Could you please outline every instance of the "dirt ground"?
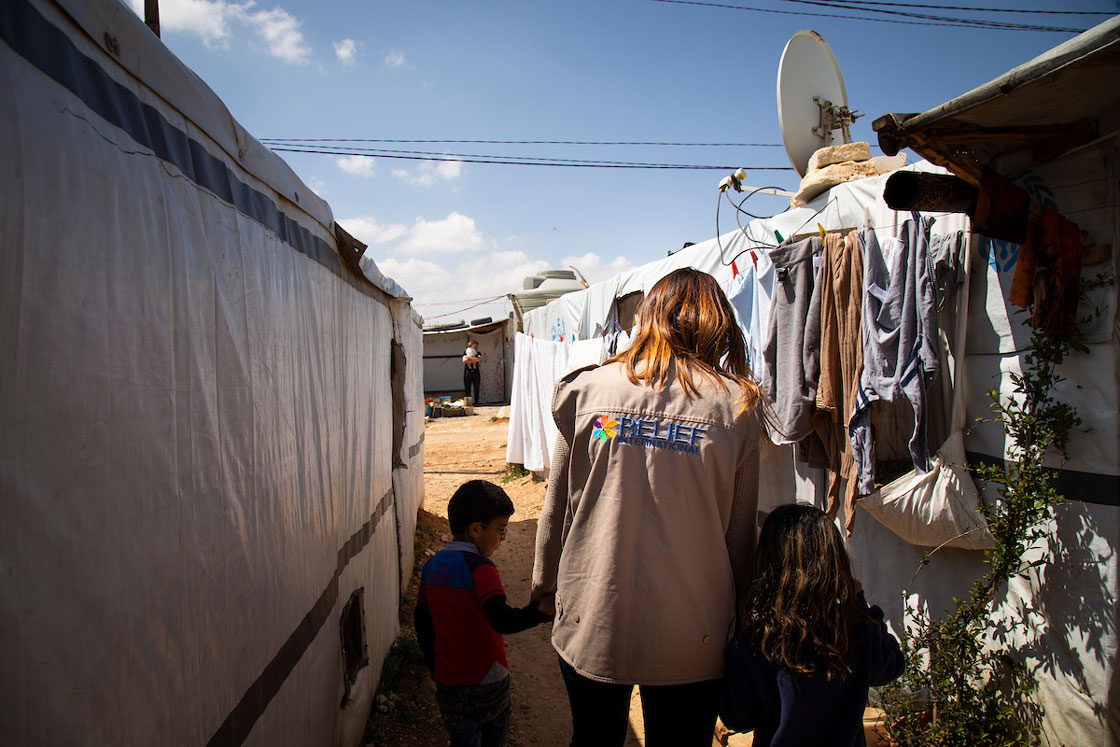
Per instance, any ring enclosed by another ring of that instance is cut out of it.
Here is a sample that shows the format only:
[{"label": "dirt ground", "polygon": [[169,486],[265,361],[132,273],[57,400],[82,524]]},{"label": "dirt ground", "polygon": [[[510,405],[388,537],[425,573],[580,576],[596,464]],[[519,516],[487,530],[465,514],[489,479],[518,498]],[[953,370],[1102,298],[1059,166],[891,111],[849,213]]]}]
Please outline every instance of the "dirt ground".
[{"label": "dirt ground", "polygon": [[[530,475],[510,480],[505,457],[508,420],[497,418],[498,407],[477,407],[473,416],[434,419],[427,423],[425,438],[425,502],[420,514],[417,535],[417,566],[401,616],[402,634],[406,640],[414,633],[411,620],[420,566],[451,538],[446,519],[447,500],[462,482],[473,479],[486,479],[503,485],[516,506],[506,538],[493,556],[512,607],[528,604],[537,521],[545,495],[545,483],[533,480]],[[570,713],[556,655],[549,641],[550,628],[547,624],[505,638],[510,667],[513,714],[508,742],[511,747],[561,747],[571,742]],[[411,655],[401,654],[401,673],[390,683],[383,683],[382,693],[392,698],[380,708],[375,704],[366,735],[366,744],[393,747],[400,745],[435,745],[447,743],[434,700],[434,683],[413,649]],[[626,745],[644,745],[640,700],[635,687]]]}]

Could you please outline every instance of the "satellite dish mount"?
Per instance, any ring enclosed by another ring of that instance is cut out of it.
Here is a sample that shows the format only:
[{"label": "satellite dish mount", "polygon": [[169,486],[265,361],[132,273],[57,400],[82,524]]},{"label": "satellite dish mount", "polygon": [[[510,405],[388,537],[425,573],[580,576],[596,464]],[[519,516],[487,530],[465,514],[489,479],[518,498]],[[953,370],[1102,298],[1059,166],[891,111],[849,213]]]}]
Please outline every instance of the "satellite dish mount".
[{"label": "satellite dish mount", "polygon": [[814,95],[813,101],[818,107],[820,112],[819,125],[811,130],[813,134],[822,139],[825,147],[832,144],[834,130],[842,130],[842,143],[851,143],[850,125],[861,115],[855,110],[851,110],[846,106],[835,106],[833,102]]}]

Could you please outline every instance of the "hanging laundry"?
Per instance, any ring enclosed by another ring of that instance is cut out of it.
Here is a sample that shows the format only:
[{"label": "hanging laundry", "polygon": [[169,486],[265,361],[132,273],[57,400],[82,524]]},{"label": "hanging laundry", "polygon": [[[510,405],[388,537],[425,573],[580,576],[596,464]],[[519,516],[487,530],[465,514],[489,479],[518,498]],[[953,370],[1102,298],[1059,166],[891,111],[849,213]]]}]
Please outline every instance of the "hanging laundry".
[{"label": "hanging laundry", "polygon": [[824,261],[820,279],[821,291],[821,323],[820,378],[815,401],[814,428],[825,449],[829,464],[830,478],[826,512],[834,518],[840,506],[840,486],[842,478],[848,480],[844,498],[846,529],[850,535],[853,524],[857,482],[853,477],[853,456],[847,428],[847,416],[853,410],[863,364],[862,327],[863,252],[855,231],[842,236],[833,232],[824,239]]},{"label": "hanging laundry", "polygon": [[[933,272],[937,309],[937,316],[940,363],[939,368],[940,374],[927,391],[927,439],[931,446],[942,443],[950,433],[950,415],[953,399],[953,378],[949,373],[955,363],[955,357],[950,361],[947,350],[957,350],[958,326],[959,316],[965,313],[958,305],[960,289],[966,278],[966,234],[962,231],[953,231],[948,233],[933,233],[930,238],[929,259]],[[935,222],[933,231],[939,226]]]},{"label": "hanging laundry", "polygon": [[772,434],[772,440],[779,444],[797,443],[813,433],[812,416],[819,370],[820,318],[820,288],[816,280],[814,257],[819,257],[822,246],[820,237],[814,236],[792,244],[781,246],[769,252],[775,278],[765,346],[763,350],[764,370],[763,389],[773,406],[778,433]]},{"label": "hanging laundry", "polygon": [[886,240],[881,247],[873,229],[859,232],[864,255],[864,286],[862,326],[863,367],[855,407],[849,422],[849,432],[861,496],[875,491],[875,452],[871,422],[871,404],[878,400],[893,402],[906,399],[914,411],[914,429],[909,442],[910,455],[917,471],[925,472],[930,469],[926,427],[926,391],[939,367],[935,289],[928,256],[931,219],[914,213],[912,219],[903,223],[898,237]]},{"label": "hanging laundry", "polygon": [[605,357],[606,345],[606,334],[590,339],[573,341],[568,350],[565,375],[573,370],[591,365],[598,365],[602,363]]},{"label": "hanging laundry", "polygon": [[774,267],[767,254],[759,253],[752,263],[732,281],[727,295],[744,336],[748,363],[757,381],[762,381],[764,374],[763,350],[766,342],[774,284]]},{"label": "hanging laundry", "polygon": [[1009,300],[1022,307],[1033,304],[1032,324],[1036,327],[1044,327],[1054,333],[1071,334],[1076,331],[1076,316],[1081,265],[1081,240],[1078,226],[1049,207],[1042,207],[1040,221],[1030,224],[1027,239],[1021,247]]},{"label": "hanging laundry", "polygon": [[1026,241],[1030,207],[1030,198],[1028,194],[1005,177],[987,168],[983,174],[977,204],[972,218],[974,231],[991,238],[1009,241],[1021,245]]},{"label": "hanging laundry", "polygon": [[556,443],[557,429],[551,415],[552,398],[555,384],[566,371],[567,349],[562,343],[537,339],[518,332],[515,341],[514,376],[511,403],[509,436],[507,443],[507,462],[521,464],[529,471],[541,471],[549,468],[552,450]]},{"label": "hanging laundry", "polygon": [[963,282],[965,275],[964,258],[965,240],[962,230],[948,233],[931,235],[928,254],[933,270],[937,312],[943,312],[956,287]]}]

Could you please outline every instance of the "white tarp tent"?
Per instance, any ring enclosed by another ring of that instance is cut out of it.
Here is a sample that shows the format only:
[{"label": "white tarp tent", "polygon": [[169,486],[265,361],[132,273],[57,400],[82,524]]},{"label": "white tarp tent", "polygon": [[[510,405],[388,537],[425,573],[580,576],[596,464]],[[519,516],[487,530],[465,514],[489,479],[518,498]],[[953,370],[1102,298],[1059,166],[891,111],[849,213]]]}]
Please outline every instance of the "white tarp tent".
[{"label": "white tarp tent", "polygon": [[384,654],[398,633],[399,590],[411,571],[415,514],[422,500],[423,418],[420,320],[397,285],[360,261],[359,245],[335,227],[329,208],[274,155],[238,126],[220,100],[124,5],[113,0],[11,0],[0,4],[0,158],[0,231],[6,268],[0,275],[0,485],[4,518],[0,532],[4,584],[0,607],[0,744],[354,745],[361,737]]}]

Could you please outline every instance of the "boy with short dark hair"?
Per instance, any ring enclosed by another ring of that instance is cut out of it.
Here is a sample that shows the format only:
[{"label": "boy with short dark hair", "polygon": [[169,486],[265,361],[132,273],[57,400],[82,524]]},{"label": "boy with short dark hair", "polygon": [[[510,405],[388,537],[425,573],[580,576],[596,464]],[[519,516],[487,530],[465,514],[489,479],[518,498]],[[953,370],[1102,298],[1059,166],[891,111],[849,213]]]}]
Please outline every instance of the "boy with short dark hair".
[{"label": "boy with short dark hair", "polygon": [[532,603],[521,609],[509,608],[496,566],[489,558],[501,543],[515,506],[501,487],[487,481],[475,480],[460,485],[447,506],[453,540],[423,566],[414,622],[418,639],[437,684],[436,698],[453,747],[476,745],[499,747],[504,745],[510,719],[509,669],[502,634],[516,633],[552,619]]}]

